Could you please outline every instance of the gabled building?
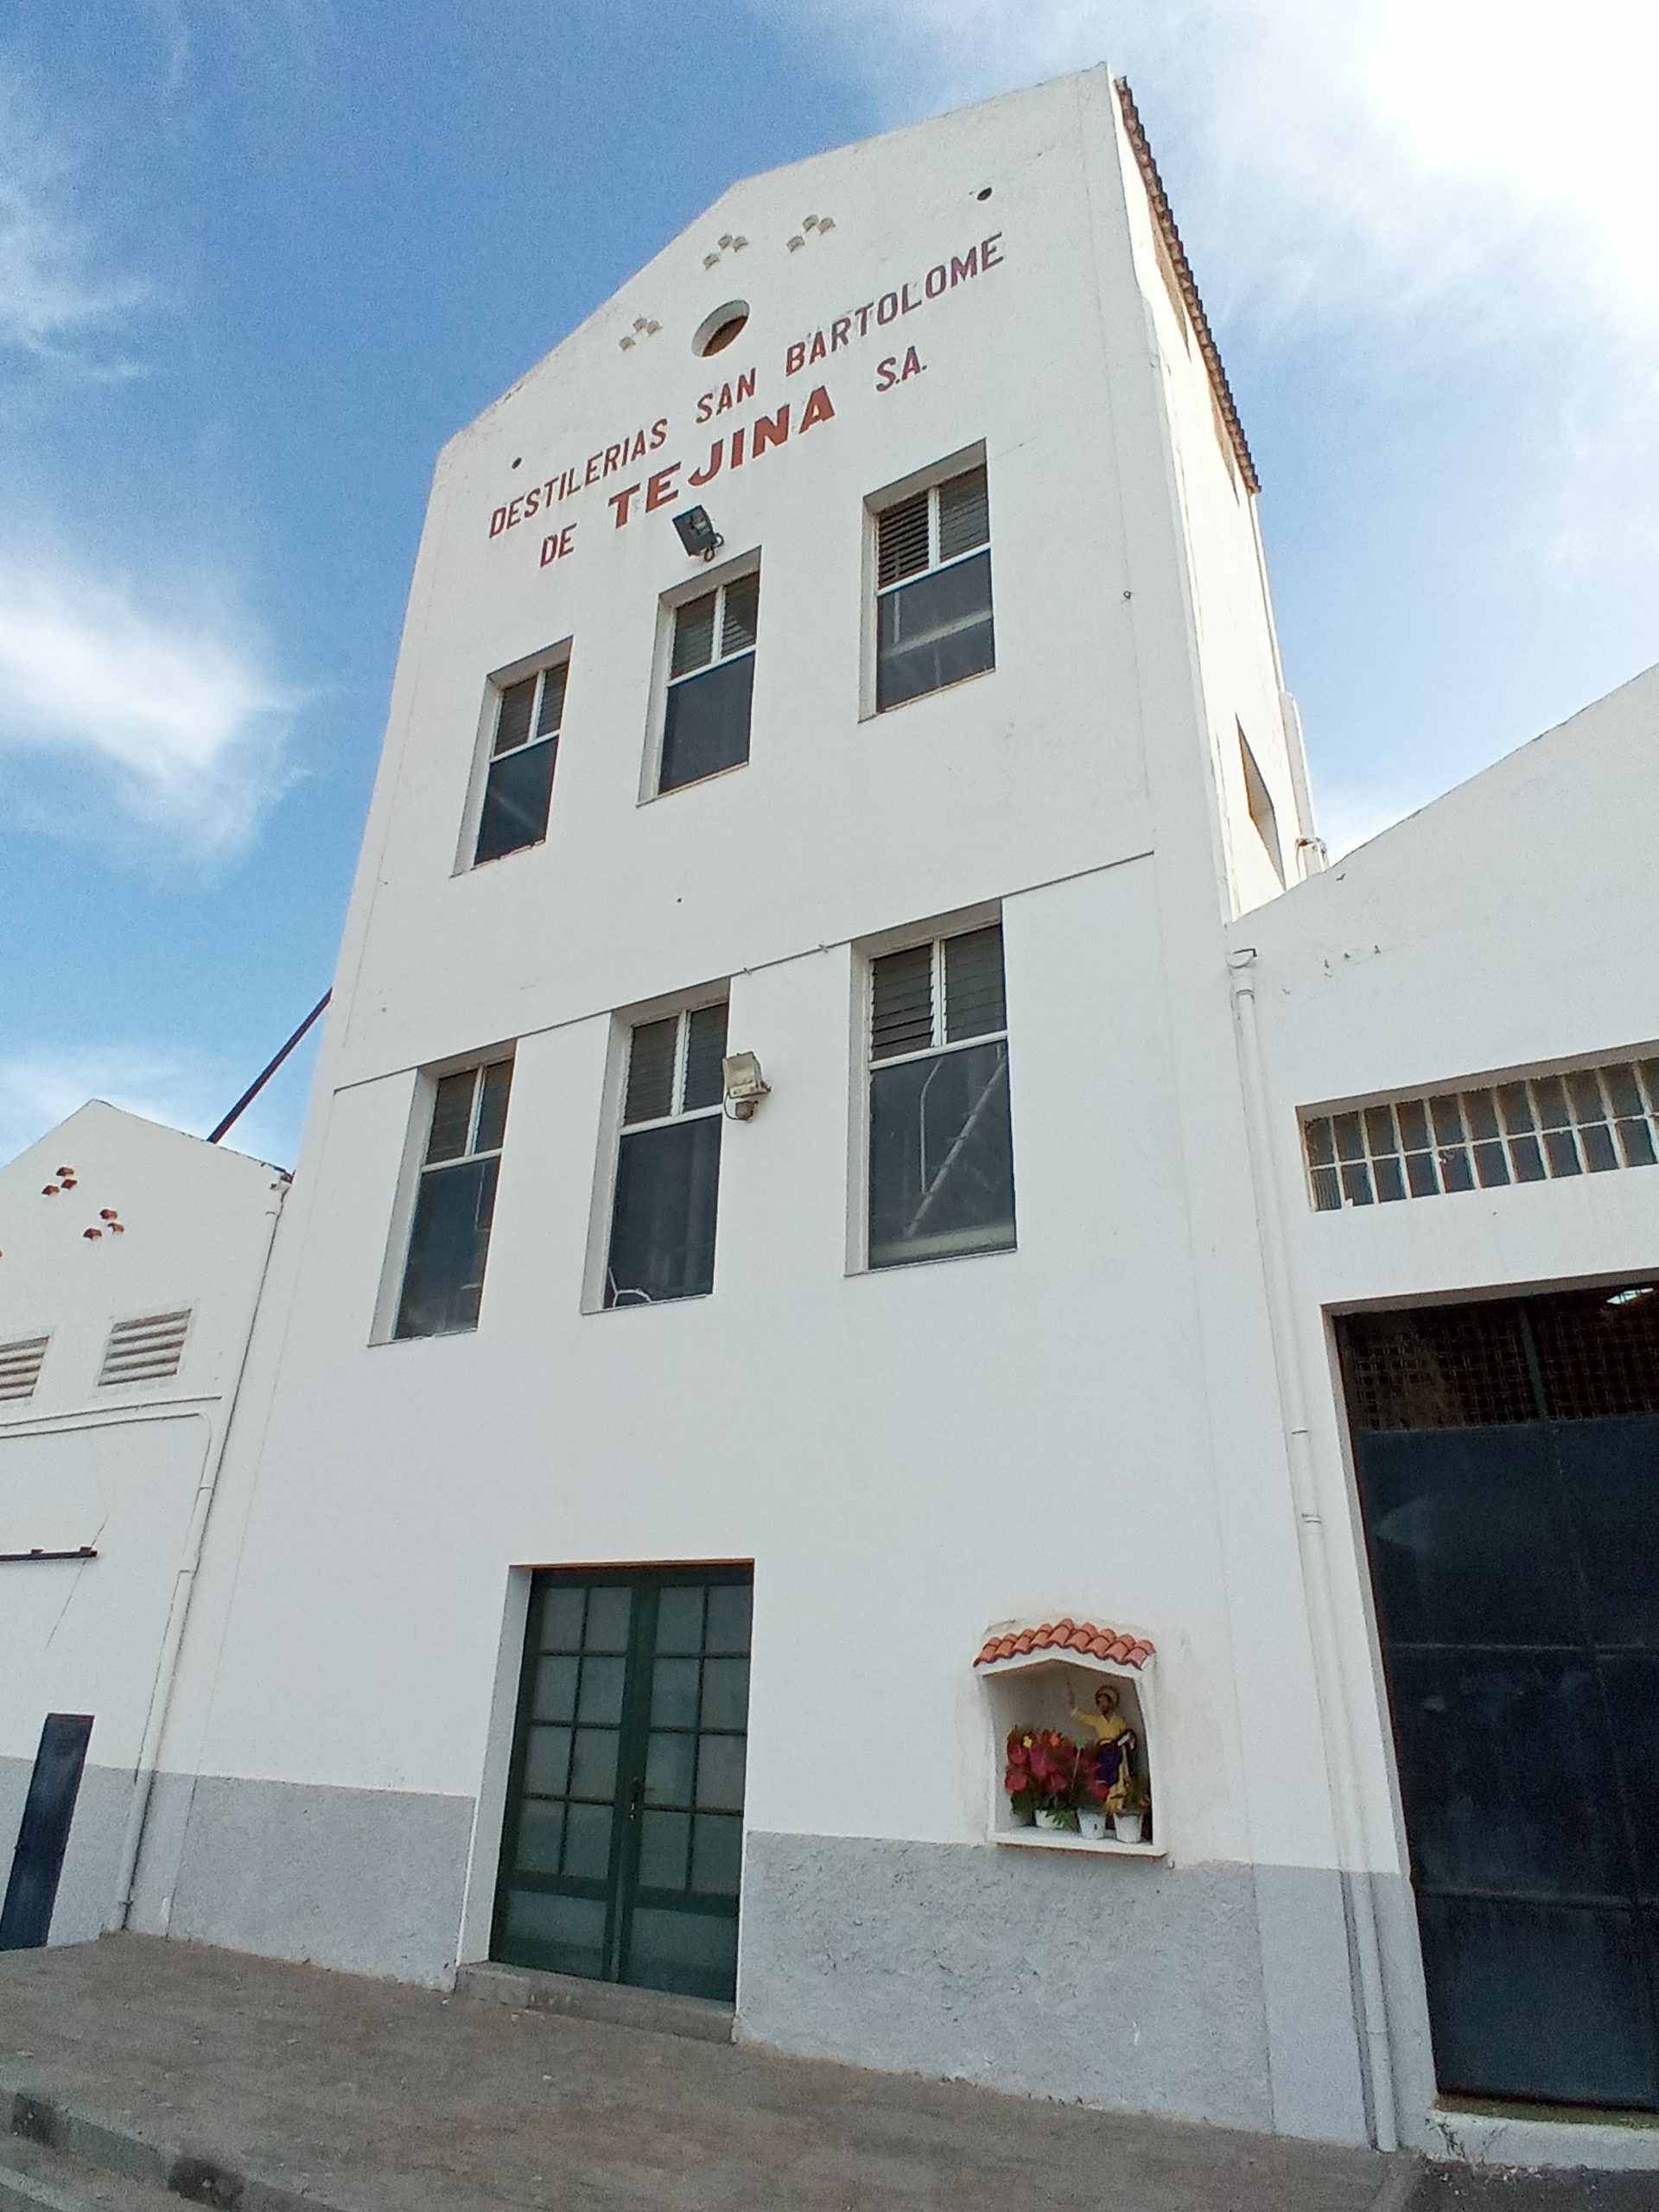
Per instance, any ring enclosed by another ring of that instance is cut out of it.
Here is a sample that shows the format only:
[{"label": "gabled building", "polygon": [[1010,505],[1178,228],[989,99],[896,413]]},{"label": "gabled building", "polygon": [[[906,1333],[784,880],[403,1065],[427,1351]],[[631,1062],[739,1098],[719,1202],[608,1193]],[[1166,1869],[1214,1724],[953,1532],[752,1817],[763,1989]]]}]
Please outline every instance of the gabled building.
[{"label": "gabled building", "polygon": [[1575,2107],[1570,2121],[1501,2123],[1529,2158],[1640,2158],[1649,2135],[1593,2126],[1597,2107],[1659,2107],[1650,1764],[1659,1637],[1630,1563],[1651,1549],[1659,1428],[1659,1020],[1648,984],[1656,679],[1650,676],[1322,874],[1296,715],[1280,671],[1245,437],[1128,92],[1096,70],[736,185],[440,457],[310,1121],[255,1332],[139,1854],[132,1925],[441,1986],[494,1964],[569,2005],[608,1983],[677,1994],[756,2042],[1049,2096],[1344,2141],[1484,2147],[1468,2101]]}]

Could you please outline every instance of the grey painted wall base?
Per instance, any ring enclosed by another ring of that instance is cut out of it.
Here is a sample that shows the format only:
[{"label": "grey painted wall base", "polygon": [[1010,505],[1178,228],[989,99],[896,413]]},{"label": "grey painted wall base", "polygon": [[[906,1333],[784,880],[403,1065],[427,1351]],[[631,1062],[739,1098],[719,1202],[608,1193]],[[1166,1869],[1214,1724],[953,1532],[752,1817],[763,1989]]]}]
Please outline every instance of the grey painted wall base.
[{"label": "grey painted wall base", "polygon": [[1346,2141],[1364,2139],[1340,1883],[1316,1871],[1215,1865],[1190,1867],[985,1847],[751,1833],[747,1842],[737,2038],[877,2068],[965,2079],[1039,2097]]},{"label": "grey painted wall base", "polygon": [[472,1799],[212,1777],[160,1777],[141,1872],[135,1927],[269,1956],[435,1986],[448,1986],[454,1967],[474,1808]]},{"label": "grey painted wall base", "polygon": [[[83,1772],[48,1937],[51,1945],[91,1941],[102,1932],[113,1901],[123,1840],[135,1782],[131,1772],[88,1764]],[[0,1758],[0,1895],[5,1887],[33,1766],[29,1758]]]}]

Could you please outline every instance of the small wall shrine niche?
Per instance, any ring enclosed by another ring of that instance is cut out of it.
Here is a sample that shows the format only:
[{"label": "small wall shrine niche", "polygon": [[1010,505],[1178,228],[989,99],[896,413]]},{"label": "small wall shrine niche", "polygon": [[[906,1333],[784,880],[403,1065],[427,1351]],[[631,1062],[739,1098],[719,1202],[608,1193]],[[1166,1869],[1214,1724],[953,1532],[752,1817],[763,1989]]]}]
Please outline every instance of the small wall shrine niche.
[{"label": "small wall shrine niche", "polygon": [[1014,1626],[989,1636],[974,1662],[992,1726],[989,1835],[998,1843],[1122,1854],[1157,1857],[1163,1850],[1154,1783],[1157,1757],[1154,1646],[1142,1636],[1065,1617],[1054,1622]]}]

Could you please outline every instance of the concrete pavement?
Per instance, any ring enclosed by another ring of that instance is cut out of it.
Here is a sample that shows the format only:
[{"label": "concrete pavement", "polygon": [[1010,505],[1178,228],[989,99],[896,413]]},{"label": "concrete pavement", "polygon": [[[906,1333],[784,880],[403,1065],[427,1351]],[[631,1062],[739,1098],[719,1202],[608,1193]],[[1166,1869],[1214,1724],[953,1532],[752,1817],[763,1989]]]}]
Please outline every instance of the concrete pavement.
[{"label": "concrete pavement", "polygon": [[1522,2196],[1503,2178],[1440,2173],[1404,2159],[1014,2099],[963,2084],[931,2082],[504,2006],[187,1945],[124,1936],[80,1947],[0,1955],[0,2122],[36,2139],[30,2187],[51,2187],[50,2145],[127,2174],[137,2185],[252,2212],[489,2212],[504,2206],[588,2212],[1652,2212],[1658,2193],[1649,2175]]}]

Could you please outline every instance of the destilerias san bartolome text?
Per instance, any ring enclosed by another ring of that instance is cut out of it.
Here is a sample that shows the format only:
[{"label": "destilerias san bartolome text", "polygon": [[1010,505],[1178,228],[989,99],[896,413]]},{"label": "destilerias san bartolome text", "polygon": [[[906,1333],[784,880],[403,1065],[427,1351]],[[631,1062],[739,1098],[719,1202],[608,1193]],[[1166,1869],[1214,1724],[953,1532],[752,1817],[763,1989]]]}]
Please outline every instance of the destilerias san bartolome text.
[{"label": "destilerias san bartolome text", "polygon": [[[635,513],[668,505],[684,495],[685,487],[704,486],[724,468],[736,469],[797,435],[834,418],[836,410],[826,386],[818,385],[798,410],[788,401],[712,442],[706,457],[681,480],[684,461],[671,461],[623,486],[607,497],[614,529],[623,529]],[[851,350],[963,283],[1002,264],[1001,232],[986,238],[787,345],[783,372],[788,378],[843,350]],[[493,512],[488,527],[491,539],[509,532],[607,478],[627,470],[664,448],[670,433],[670,417],[663,416],[633,429],[581,462],[564,467]],[[706,422],[754,395],[757,374],[753,366],[697,402],[696,421]],[[543,537],[539,564],[548,566],[574,550],[574,521]],[[890,372],[877,376],[876,390],[885,391],[899,380]]]}]

